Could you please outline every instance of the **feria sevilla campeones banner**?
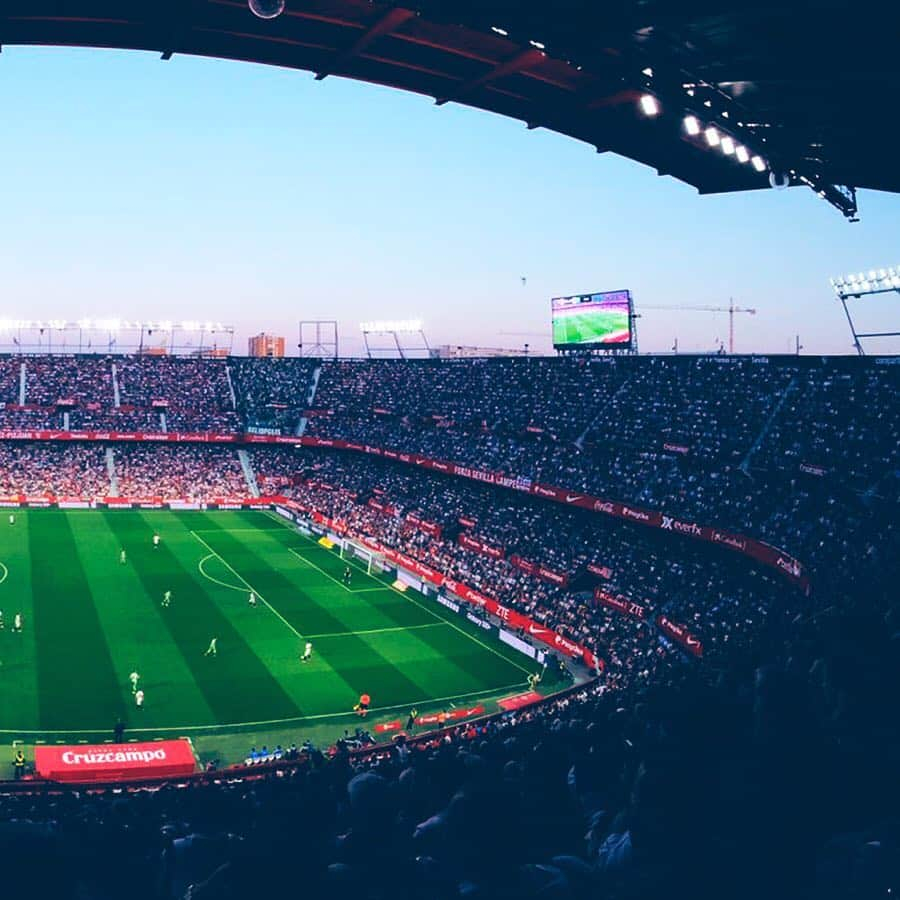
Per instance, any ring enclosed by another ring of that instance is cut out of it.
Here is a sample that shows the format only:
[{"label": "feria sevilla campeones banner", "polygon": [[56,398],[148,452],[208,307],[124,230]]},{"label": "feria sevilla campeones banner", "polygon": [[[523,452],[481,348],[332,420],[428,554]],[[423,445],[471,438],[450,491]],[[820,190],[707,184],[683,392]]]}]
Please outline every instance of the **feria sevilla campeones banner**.
[{"label": "feria sevilla campeones banner", "polygon": [[114,782],[164,777],[179,777],[189,775],[196,771],[197,765],[192,746],[188,739],[157,742],[91,745],[51,746],[35,746],[35,769],[38,776],[51,781],[84,783],[101,782]]},{"label": "feria sevilla campeones banner", "polygon": [[[539,484],[520,476],[512,476],[433,459],[417,454],[401,453],[342,440],[305,436],[301,438],[275,438],[277,442],[299,443],[304,446],[354,450],[395,460],[448,474],[523,492],[555,502],[584,509],[707,542],[724,546],[777,570],[787,579],[805,591],[809,590],[809,580],[802,563],[788,554],[764,542],[732,532],[616,501],[612,501],[550,485]],[[264,436],[246,435],[246,441],[273,440]]]},{"label": "feria sevilla campeones banner", "polygon": [[649,510],[550,485],[536,483],[527,478],[477,469],[412,453],[404,453],[343,440],[309,436],[297,437],[268,435],[177,432],[126,432],[93,430],[75,431],[4,429],[0,431],[0,440],[22,440],[188,442],[213,444],[254,443],[283,444],[350,450],[374,455],[473,480],[527,493],[563,504],[580,508],[727,547],[778,571],[787,579],[805,591],[809,590],[809,580],[802,563],[788,554],[764,542],[732,532],[674,517],[655,510]]}]

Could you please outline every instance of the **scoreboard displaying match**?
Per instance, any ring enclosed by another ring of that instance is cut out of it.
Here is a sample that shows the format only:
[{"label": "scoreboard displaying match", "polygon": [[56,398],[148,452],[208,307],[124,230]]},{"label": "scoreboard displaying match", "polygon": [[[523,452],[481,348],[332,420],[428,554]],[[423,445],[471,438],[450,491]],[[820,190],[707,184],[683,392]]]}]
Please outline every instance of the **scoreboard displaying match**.
[{"label": "scoreboard displaying match", "polygon": [[628,349],[631,345],[632,298],[628,289],[610,292],[574,295],[553,298],[551,302],[553,346],[557,349],[585,348]]}]

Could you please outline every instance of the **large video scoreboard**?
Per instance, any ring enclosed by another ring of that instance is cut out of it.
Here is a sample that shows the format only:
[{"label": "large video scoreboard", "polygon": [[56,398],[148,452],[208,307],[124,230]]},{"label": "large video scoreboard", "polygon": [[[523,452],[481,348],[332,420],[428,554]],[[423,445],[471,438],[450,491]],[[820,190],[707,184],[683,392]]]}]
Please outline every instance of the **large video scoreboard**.
[{"label": "large video scoreboard", "polygon": [[574,295],[553,298],[551,302],[553,346],[558,349],[583,348],[629,349],[632,343],[632,298],[629,290]]}]

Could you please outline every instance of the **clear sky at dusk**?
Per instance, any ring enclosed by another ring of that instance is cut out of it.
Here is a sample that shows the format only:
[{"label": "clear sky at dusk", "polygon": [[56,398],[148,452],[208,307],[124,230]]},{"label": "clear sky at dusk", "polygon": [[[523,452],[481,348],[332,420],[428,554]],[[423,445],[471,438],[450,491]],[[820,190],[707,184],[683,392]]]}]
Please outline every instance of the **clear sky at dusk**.
[{"label": "clear sky at dusk", "polygon": [[[4,47],[0,64],[4,139],[0,145],[4,287],[0,317],[210,318],[234,323],[242,336],[265,328],[284,334],[296,345],[298,319],[338,318],[345,352],[360,351],[358,324],[362,319],[423,317],[431,343],[549,346],[549,296],[630,287],[638,305],[727,305],[729,296],[760,313],[737,319],[737,351],[787,352],[798,332],[807,352],[850,353],[849,335],[840,305],[831,297],[827,276],[900,263],[900,196],[860,192],[861,223],[852,225],[807,189],[707,197],[652,170],[558,135],[452,104],[437,109],[430,99],[331,77],[319,84],[307,73],[178,56],[166,64],[146,53]],[[646,311],[639,322],[641,350],[668,351],[676,338],[684,351],[711,349],[727,336],[727,315]],[[900,324],[900,301],[878,303],[879,316],[862,322],[879,328]],[[546,338],[510,336],[500,332],[541,332]]]}]

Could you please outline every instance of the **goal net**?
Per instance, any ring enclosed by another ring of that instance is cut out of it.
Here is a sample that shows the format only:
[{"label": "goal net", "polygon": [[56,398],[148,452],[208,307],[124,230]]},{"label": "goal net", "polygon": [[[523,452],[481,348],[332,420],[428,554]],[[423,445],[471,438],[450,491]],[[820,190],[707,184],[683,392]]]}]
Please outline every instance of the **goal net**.
[{"label": "goal net", "polygon": [[339,554],[342,559],[362,563],[365,567],[367,574],[379,574],[387,569],[384,554],[373,550],[351,539],[346,538],[341,542]]}]

